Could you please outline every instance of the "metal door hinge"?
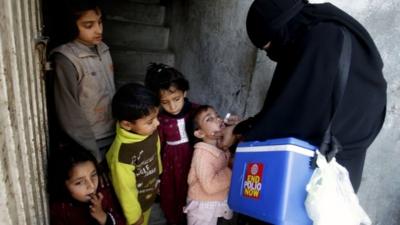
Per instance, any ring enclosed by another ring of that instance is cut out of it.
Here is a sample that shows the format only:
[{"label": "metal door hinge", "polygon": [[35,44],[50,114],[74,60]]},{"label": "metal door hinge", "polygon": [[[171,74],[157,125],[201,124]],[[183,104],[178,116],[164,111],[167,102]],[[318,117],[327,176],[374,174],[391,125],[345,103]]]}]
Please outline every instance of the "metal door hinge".
[{"label": "metal door hinge", "polygon": [[38,52],[39,58],[40,63],[43,74],[45,74],[46,71],[48,71],[52,70],[51,62],[47,61],[47,46],[49,39],[49,37],[45,36],[41,36],[35,39],[35,48]]}]

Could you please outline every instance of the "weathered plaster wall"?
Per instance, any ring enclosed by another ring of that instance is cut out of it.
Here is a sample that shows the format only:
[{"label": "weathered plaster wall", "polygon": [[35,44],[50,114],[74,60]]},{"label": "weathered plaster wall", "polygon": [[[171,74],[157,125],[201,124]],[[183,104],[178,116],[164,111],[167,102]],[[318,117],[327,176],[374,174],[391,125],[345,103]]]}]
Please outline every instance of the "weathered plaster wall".
[{"label": "weathered plaster wall", "polygon": [[[274,68],[274,64],[268,60],[264,52],[257,52],[249,41],[245,29],[245,20],[248,8],[252,0],[174,0],[169,2],[171,34],[171,47],[176,54],[176,67],[181,70],[189,78],[191,85],[190,98],[196,102],[212,104],[217,107],[221,113],[232,111],[242,115],[253,115],[261,108]],[[381,1],[375,0],[332,0],[331,2],[355,17],[368,29],[381,52],[385,65],[384,71],[388,84],[388,108],[387,118],[382,131],[368,152],[361,188],[359,192],[360,201],[372,219],[374,224],[385,225],[395,225],[400,223],[400,167],[396,164],[400,156],[400,130],[398,126],[400,122],[400,79],[398,75],[400,68],[400,1],[396,0]]]},{"label": "weathered plaster wall", "polygon": [[191,85],[190,98],[194,101],[201,103],[207,103],[215,106],[223,113],[229,111],[242,114],[246,105],[251,76],[254,68],[255,54],[255,50],[247,38],[247,34],[244,25],[246,10],[251,2],[250,0],[242,0],[238,1],[226,0],[173,0],[168,7],[172,11],[168,17],[172,19],[169,22],[171,29],[171,34],[170,39],[173,50],[176,54],[176,67],[182,71],[188,78]]}]

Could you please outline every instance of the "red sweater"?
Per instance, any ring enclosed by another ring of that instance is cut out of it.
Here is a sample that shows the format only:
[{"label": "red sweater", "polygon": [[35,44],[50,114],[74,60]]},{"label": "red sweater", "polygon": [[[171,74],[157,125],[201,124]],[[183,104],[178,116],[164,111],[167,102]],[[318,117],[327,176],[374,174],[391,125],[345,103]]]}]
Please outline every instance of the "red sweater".
[{"label": "red sweater", "polygon": [[[98,225],[98,222],[90,215],[89,208],[89,204],[71,200],[69,201],[62,201],[50,202],[50,225]],[[125,219],[122,213],[118,202],[110,187],[99,187],[98,192],[102,193],[104,197],[102,201],[103,210],[107,213],[107,220],[106,225],[126,225]]]}]

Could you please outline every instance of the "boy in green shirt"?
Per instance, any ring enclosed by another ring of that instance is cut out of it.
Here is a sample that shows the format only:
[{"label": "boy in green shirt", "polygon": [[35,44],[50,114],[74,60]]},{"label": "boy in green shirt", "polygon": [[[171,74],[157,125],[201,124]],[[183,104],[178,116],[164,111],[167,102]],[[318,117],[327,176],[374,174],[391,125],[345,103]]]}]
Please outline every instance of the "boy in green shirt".
[{"label": "boy in green shirt", "polygon": [[107,162],[111,172],[111,179],[117,196],[119,200],[128,223],[136,225],[142,224],[147,225],[152,205],[156,197],[158,191],[159,175],[162,171],[160,157],[160,143],[157,131],[157,127],[159,124],[157,117],[159,110],[159,100],[153,93],[140,84],[126,84],[118,90],[112,101],[112,112],[114,117],[117,121],[116,136],[112,145],[106,156]]}]

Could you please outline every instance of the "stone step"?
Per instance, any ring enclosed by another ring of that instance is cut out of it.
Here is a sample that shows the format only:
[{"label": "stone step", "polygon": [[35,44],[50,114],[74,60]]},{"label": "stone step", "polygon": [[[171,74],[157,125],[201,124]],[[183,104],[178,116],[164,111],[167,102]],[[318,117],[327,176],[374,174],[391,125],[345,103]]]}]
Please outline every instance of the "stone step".
[{"label": "stone step", "polygon": [[165,17],[165,6],[153,4],[148,4],[138,3],[126,1],[107,1],[106,9],[106,18],[110,20],[115,20],[146,24],[153,25],[163,25]]},{"label": "stone step", "polygon": [[166,220],[162,211],[159,203],[155,203],[152,205],[151,214],[149,220],[149,225],[164,225],[166,224]]},{"label": "stone step", "polygon": [[104,38],[106,43],[110,45],[123,46],[130,48],[152,50],[166,50],[168,46],[169,36],[169,28],[164,27],[160,26],[156,26],[146,25],[128,22],[111,20],[104,20]]},{"label": "stone step", "polygon": [[130,83],[139,83],[143,85],[144,85],[144,80],[145,74],[116,74],[115,77],[115,84],[117,89],[118,89],[125,84]]},{"label": "stone step", "polygon": [[174,54],[168,51],[145,51],[124,49],[116,47],[111,47],[111,53],[114,64],[115,75],[117,82],[126,80],[139,82],[143,82],[146,72],[147,68],[150,62],[163,63],[174,67],[175,59]]},{"label": "stone step", "polygon": [[127,0],[130,2],[140,3],[147,4],[160,4],[161,2],[161,0]]}]

